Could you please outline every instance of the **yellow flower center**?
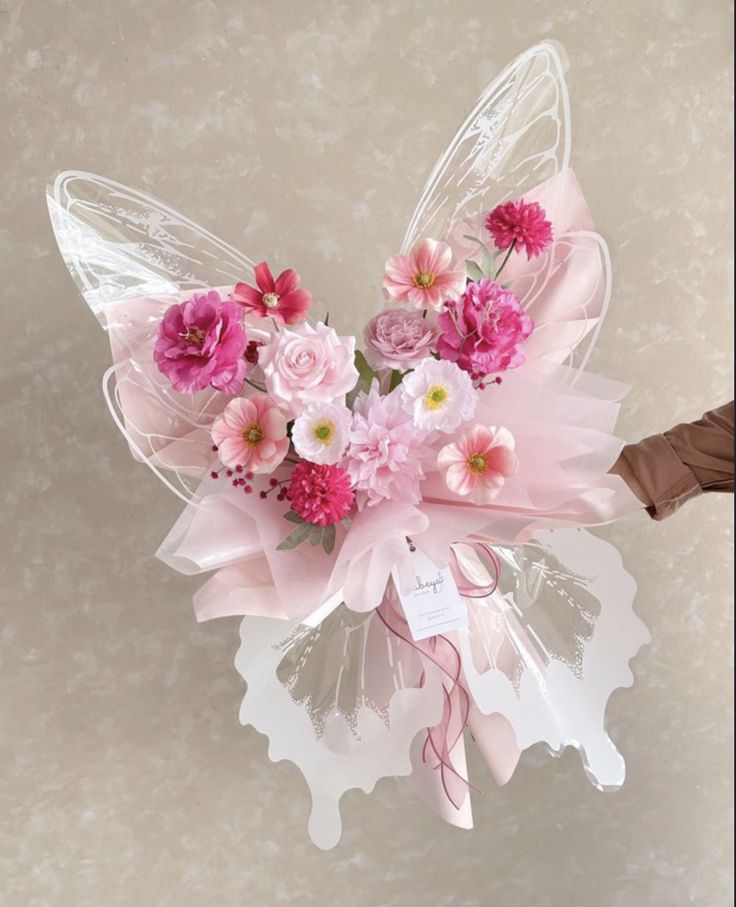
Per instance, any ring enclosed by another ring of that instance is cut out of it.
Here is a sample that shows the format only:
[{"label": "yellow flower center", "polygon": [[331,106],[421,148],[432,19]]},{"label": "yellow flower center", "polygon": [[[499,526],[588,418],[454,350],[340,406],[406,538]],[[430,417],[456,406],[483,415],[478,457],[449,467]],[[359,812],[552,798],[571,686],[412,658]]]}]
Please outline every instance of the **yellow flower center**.
[{"label": "yellow flower center", "polygon": [[468,457],[466,462],[471,472],[477,475],[484,473],[487,469],[488,465],[486,459],[482,454],[476,453]]},{"label": "yellow flower center", "polygon": [[243,438],[246,443],[251,446],[256,446],[263,440],[264,434],[260,425],[255,422],[251,422],[246,428],[243,433]]},{"label": "yellow flower center", "polygon": [[427,408],[431,410],[437,410],[443,407],[447,400],[449,393],[448,388],[443,385],[435,385],[428,388],[424,398],[424,402]]},{"label": "yellow flower center", "polygon": [[413,282],[415,286],[422,288],[427,288],[432,286],[435,280],[435,277],[432,273],[424,271],[417,271],[413,277]]},{"label": "yellow flower center", "polygon": [[332,422],[324,422],[313,425],[313,432],[315,439],[321,442],[326,446],[330,444],[336,428]]},{"label": "yellow flower center", "polygon": [[262,301],[264,306],[269,309],[277,308],[279,301],[279,295],[273,292],[269,292],[264,294],[263,293]]}]

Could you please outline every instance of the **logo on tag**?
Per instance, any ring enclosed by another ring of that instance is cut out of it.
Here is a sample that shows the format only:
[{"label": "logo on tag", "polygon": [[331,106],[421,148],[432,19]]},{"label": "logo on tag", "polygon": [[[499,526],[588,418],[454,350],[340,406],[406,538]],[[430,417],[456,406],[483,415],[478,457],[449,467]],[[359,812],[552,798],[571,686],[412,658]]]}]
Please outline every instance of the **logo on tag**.
[{"label": "logo on tag", "polygon": [[417,549],[411,553],[411,563],[415,571],[414,586],[407,592],[403,592],[396,567],[391,573],[407,620],[412,638],[417,641],[457,629],[467,627],[467,608],[460,595],[449,567],[439,568],[424,553]]}]

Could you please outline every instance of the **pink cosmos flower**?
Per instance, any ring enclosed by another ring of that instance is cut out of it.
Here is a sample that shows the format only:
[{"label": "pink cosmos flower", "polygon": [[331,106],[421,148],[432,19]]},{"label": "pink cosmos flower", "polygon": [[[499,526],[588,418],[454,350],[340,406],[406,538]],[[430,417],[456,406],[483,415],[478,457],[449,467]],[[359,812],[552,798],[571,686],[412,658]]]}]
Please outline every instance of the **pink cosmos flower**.
[{"label": "pink cosmos flower", "polygon": [[528,259],[535,257],[545,251],[553,240],[552,223],[546,219],[546,213],[537,202],[529,203],[520,200],[506,202],[495,207],[487,217],[485,225],[493,237],[496,247],[500,250],[505,250],[514,244],[525,249]]},{"label": "pink cosmos flower", "polygon": [[430,308],[439,309],[443,301],[461,292],[465,286],[466,276],[464,269],[452,269],[452,252],[449,244],[426,238],[418,241],[408,255],[395,255],[386,261],[383,285],[389,296],[400,302],[406,302],[418,308]]},{"label": "pink cosmos flower", "polygon": [[325,464],[321,465],[303,461],[296,466],[291,474],[287,497],[291,503],[291,509],[307,523],[322,526],[329,526],[338,522],[349,514],[354,502],[354,496],[349,477],[343,469],[334,465]]},{"label": "pink cosmos flower", "polygon": [[293,324],[304,320],[307,311],[311,303],[311,292],[298,288],[301,277],[292,269],[286,269],[275,280],[266,261],[257,264],[254,270],[257,288],[241,282],[234,287],[233,299],[247,309],[261,317],[274,317],[279,323]]},{"label": "pink cosmos flower", "polygon": [[229,402],[222,413],[213,424],[211,432],[213,442],[217,445],[219,458],[228,467],[242,466],[255,473],[267,473],[273,471],[283,460],[289,448],[289,440],[287,436],[287,418],[266,395],[256,394],[249,398],[237,398]]},{"label": "pink cosmos flower", "polygon": [[455,442],[447,445],[440,450],[438,457],[438,467],[444,475],[447,486],[454,494],[465,497],[477,504],[488,504],[495,499],[503,486],[506,478],[514,475],[518,469],[518,460],[514,452],[514,438],[506,428],[477,425]]},{"label": "pink cosmos flower", "polygon": [[413,368],[421,361],[431,355],[437,339],[437,332],[419,312],[394,309],[389,309],[372,318],[366,326],[364,332],[366,358],[374,368],[389,368],[403,371]]},{"label": "pink cosmos flower", "polygon": [[268,342],[259,349],[259,364],[263,370],[267,389],[271,395],[294,415],[298,415],[308,404],[333,402],[343,398],[355,385],[358,379],[358,372],[354,363],[355,337],[339,337],[333,329],[321,322],[314,326],[304,324],[294,331],[286,329],[274,334]]},{"label": "pink cosmos flower", "polygon": [[237,305],[222,300],[216,291],[209,292],[196,294],[181,304],[175,304],[168,308],[159,325],[154,350],[154,359],[160,371],[168,377],[176,391],[186,394],[194,394],[210,385],[223,393],[234,394],[241,390],[248,366],[243,357],[248,343],[242,321],[242,313]]},{"label": "pink cosmos flower", "polygon": [[517,367],[527,361],[521,344],[534,330],[534,321],[522,310],[518,297],[491,279],[483,278],[479,281],[470,283],[460,299],[448,302],[438,319],[440,334],[438,342],[439,358],[453,361],[475,380],[480,380],[488,375]]},{"label": "pink cosmos flower", "polygon": [[420,484],[424,477],[423,464],[430,454],[424,442],[424,434],[413,425],[411,415],[403,407],[400,387],[384,397],[379,395],[376,381],[368,394],[362,394],[356,399],[349,445],[343,464],[351,479],[356,490],[359,510],[391,497],[411,504],[421,501]]}]

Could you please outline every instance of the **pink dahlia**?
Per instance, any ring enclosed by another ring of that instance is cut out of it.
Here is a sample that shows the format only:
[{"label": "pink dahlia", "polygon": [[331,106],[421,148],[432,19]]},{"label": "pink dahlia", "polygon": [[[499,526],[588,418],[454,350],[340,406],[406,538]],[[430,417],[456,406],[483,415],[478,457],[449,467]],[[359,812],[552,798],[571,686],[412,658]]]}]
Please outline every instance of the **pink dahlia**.
[{"label": "pink dahlia", "polygon": [[341,467],[326,464],[320,465],[302,460],[292,471],[287,494],[292,510],[308,523],[321,526],[330,526],[345,518],[351,510],[355,497],[348,474]]},{"label": "pink dahlia", "polygon": [[522,310],[519,298],[488,277],[470,284],[460,299],[448,302],[438,319],[440,334],[438,342],[438,357],[454,362],[475,380],[480,380],[488,375],[522,365],[526,358],[521,344],[534,330],[534,321]]},{"label": "pink dahlia", "polygon": [[195,294],[185,302],[168,307],[159,326],[154,349],[154,359],[160,371],[168,377],[176,392],[194,394],[210,385],[220,391],[230,394],[239,393],[248,367],[244,357],[247,341],[242,321],[242,313],[237,305],[222,300],[217,292],[210,291],[202,294]]},{"label": "pink dahlia", "polygon": [[386,262],[383,286],[391,297],[400,302],[407,302],[418,308],[439,308],[444,300],[462,292],[466,279],[465,269],[452,269],[452,252],[449,244],[426,238],[418,241],[408,255],[395,255]]},{"label": "pink dahlia", "polygon": [[237,398],[229,402],[222,413],[213,424],[211,432],[212,438],[218,449],[218,456],[225,465],[231,467],[242,466],[255,473],[267,473],[273,471],[283,460],[289,448],[289,440],[287,436],[287,418],[265,394],[257,394],[249,398]]},{"label": "pink dahlia", "polygon": [[528,260],[545,251],[553,241],[552,223],[546,219],[546,212],[537,202],[529,203],[520,200],[506,202],[495,207],[487,217],[485,225],[493,237],[496,247],[500,250],[504,250],[512,246],[525,248]]},{"label": "pink dahlia", "polygon": [[293,324],[303,321],[311,302],[311,292],[298,288],[301,277],[292,269],[286,269],[275,280],[266,261],[257,264],[254,270],[257,288],[241,282],[234,287],[233,299],[245,308],[262,317],[273,317],[280,323]]},{"label": "pink dahlia", "polygon": [[427,459],[428,451],[424,441],[424,434],[413,425],[411,414],[403,408],[401,386],[386,396],[380,396],[375,382],[369,394],[359,395],[354,405],[354,416],[346,456],[343,462],[356,490],[359,509],[380,503],[383,499],[392,498],[409,503],[417,503],[421,500],[420,483],[424,477],[422,462]]},{"label": "pink dahlia", "polygon": [[506,478],[514,475],[518,469],[518,460],[514,452],[514,438],[506,428],[477,425],[458,440],[441,448],[438,457],[438,467],[444,475],[447,486],[455,494],[466,497],[476,504],[488,504],[497,496],[504,484]]}]

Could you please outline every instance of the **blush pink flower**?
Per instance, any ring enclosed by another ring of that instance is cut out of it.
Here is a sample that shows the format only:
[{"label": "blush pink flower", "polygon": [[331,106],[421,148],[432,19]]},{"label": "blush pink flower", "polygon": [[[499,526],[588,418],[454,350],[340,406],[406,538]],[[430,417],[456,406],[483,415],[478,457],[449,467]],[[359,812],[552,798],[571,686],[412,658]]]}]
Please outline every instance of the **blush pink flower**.
[{"label": "blush pink flower", "polygon": [[424,434],[413,425],[412,417],[403,407],[400,387],[386,396],[380,396],[375,381],[369,393],[360,395],[355,401],[353,423],[347,452],[342,464],[348,473],[356,490],[358,509],[373,505],[390,498],[413,504],[421,501],[420,484],[424,477],[423,464],[429,458],[429,451],[424,442]]},{"label": "blush pink flower", "polygon": [[234,394],[241,390],[248,366],[243,356],[248,343],[242,321],[242,313],[237,305],[222,300],[217,292],[210,291],[202,294],[195,294],[183,303],[173,305],[167,309],[159,326],[154,348],[154,359],[160,371],[167,376],[176,391],[186,394],[194,394],[210,385],[223,393]]},{"label": "blush pink flower", "polygon": [[552,223],[546,219],[546,213],[537,202],[526,203],[522,200],[506,202],[495,207],[487,217],[485,225],[493,237],[496,247],[500,250],[506,250],[514,244],[515,248],[524,248],[528,260],[546,251],[553,239]]},{"label": "blush pink flower", "polygon": [[326,464],[320,465],[304,461],[296,466],[292,472],[286,496],[291,503],[291,509],[307,523],[322,526],[330,526],[347,517],[353,505],[355,497],[348,474],[338,466]]},{"label": "blush pink flower", "polygon": [[465,269],[452,269],[452,252],[449,244],[426,238],[418,241],[408,255],[399,254],[392,257],[386,262],[383,285],[390,297],[400,302],[408,303],[418,308],[430,308],[439,309],[443,301],[461,292],[465,286],[466,278]]},{"label": "blush pink flower", "polygon": [[297,415],[307,406],[314,403],[328,403],[340,400],[354,387],[358,379],[358,372],[354,363],[355,337],[341,337],[331,328],[321,322],[313,327],[309,324],[300,325],[297,331],[286,329],[274,334],[268,342],[259,349],[258,362],[263,371],[268,392],[293,415]]},{"label": "blush pink flower", "polygon": [[438,455],[438,467],[444,475],[447,486],[454,494],[465,497],[477,504],[488,504],[496,498],[507,478],[514,475],[518,469],[518,460],[514,451],[514,438],[506,428],[476,425],[458,440],[442,448]]},{"label": "blush pink flower", "polygon": [[437,340],[437,332],[419,312],[394,309],[389,309],[380,313],[368,322],[364,330],[365,354],[368,361],[375,369],[386,368],[404,371],[415,367],[418,363],[431,355]]},{"label": "blush pink flower", "polygon": [[483,278],[479,281],[470,283],[460,299],[448,302],[437,320],[440,333],[438,344],[438,357],[454,362],[475,380],[481,380],[488,375],[517,367],[527,361],[521,344],[534,330],[534,322],[522,309],[517,296],[489,278]]},{"label": "blush pink flower", "polygon": [[257,288],[241,282],[234,287],[233,299],[248,310],[261,317],[272,317],[282,324],[293,324],[303,321],[311,302],[311,293],[304,289],[299,289],[300,277],[294,269],[286,269],[275,280],[266,261],[257,264],[254,270]]},{"label": "blush pink flower", "polygon": [[242,466],[255,473],[267,473],[273,471],[283,460],[289,448],[289,440],[287,436],[287,418],[266,395],[257,394],[249,398],[237,398],[229,402],[222,413],[213,424],[211,432],[213,442],[217,446],[219,459],[228,467]]}]

